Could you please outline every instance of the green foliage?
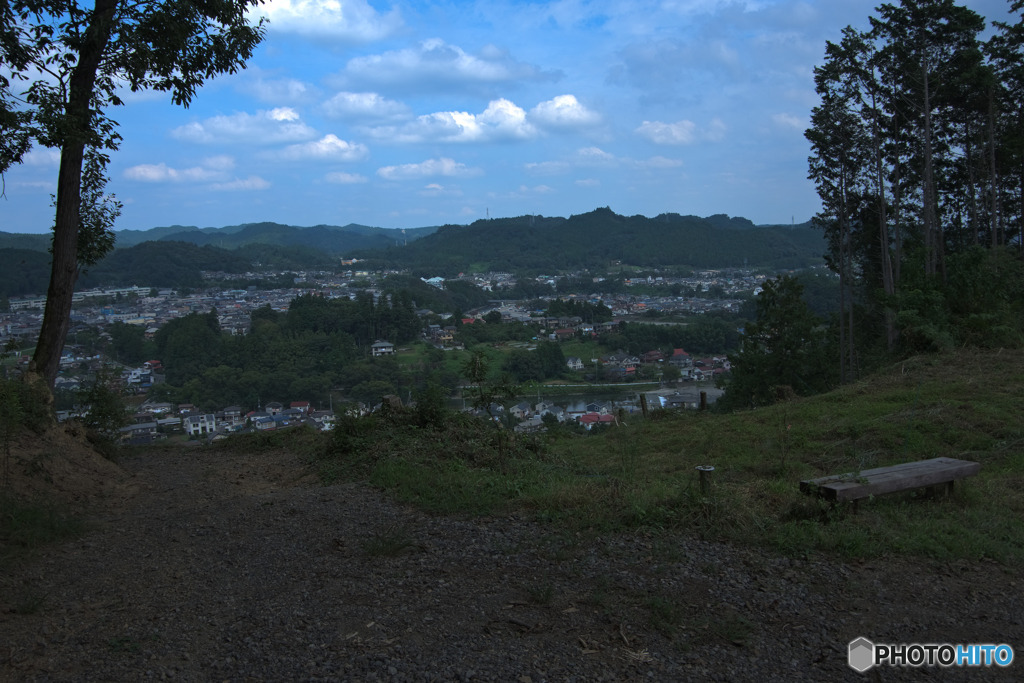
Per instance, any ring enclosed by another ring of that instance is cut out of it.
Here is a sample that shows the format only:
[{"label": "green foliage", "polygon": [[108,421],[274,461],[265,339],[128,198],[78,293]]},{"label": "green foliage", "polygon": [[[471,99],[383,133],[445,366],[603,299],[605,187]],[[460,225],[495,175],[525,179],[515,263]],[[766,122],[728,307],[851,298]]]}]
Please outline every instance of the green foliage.
[{"label": "green foliage", "polygon": [[46,253],[25,249],[8,248],[0,250],[0,294],[5,297],[43,294],[46,290],[49,276],[49,257]]},{"label": "green foliage", "polygon": [[[382,253],[362,252],[374,265],[428,270],[435,274],[454,276],[472,263],[486,270],[536,274],[586,270],[603,273],[614,262],[651,266],[727,267],[740,263],[788,268],[804,266],[819,261],[822,248],[821,236],[811,229],[755,228],[745,219],[721,217],[703,218],[665,214],[651,219],[643,216],[624,217],[605,208],[563,219],[534,216],[478,221],[469,226],[448,225],[404,247],[392,247]],[[511,296],[529,298],[554,293],[549,286],[521,279]],[[742,239],[737,238],[736,230],[743,229]]]},{"label": "green foliage", "polygon": [[114,358],[120,362],[133,365],[138,365],[151,357],[153,352],[145,337],[145,327],[138,325],[130,325],[117,321],[108,327],[107,331],[111,337],[111,351]]},{"label": "green foliage", "polygon": [[833,382],[829,362],[827,336],[819,321],[811,312],[802,298],[802,287],[796,279],[789,276],[766,282],[757,300],[757,321],[747,324],[740,353],[730,355],[733,378],[721,402],[724,407],[751,407],[770,404],[789,393],[809,395],[827,390]]},{"label": "green foliage", "polygon": [[447,406],[447,393],[438,383],[431,381],[423,388],[415,392],[414,396],[416,421],[419,426],[428,429],[442,429],[451,415],[451,411]]},{"label": "green foliage", "polygon": [[585,322],[591,323],[608,322],[612,320],[612,310],[600,301],[595,304],[588,302],[572,300],[553,299],[548,305],[546,313],[549,317],[567,317],[578,316]]},{"label": "green foliage", "polygon": [[78,536],[85,532],[86,526],[82,520],[58,505],[41,501],[28,501],[14,498],[5,491],[0,491],[0,565],[15,556],[45,544]]},{"label": "green foliage", "polygon": [[101,370],[96,375],[92,382],[80,391],[78,398],[80,404],[87,407],[87,413],[82,419],[90,440],[101,453],[110,458],[117,455],[121,428],[129,422],[128,411],[120,385],[120,378],[110,371]]},{"label": "green foliage", "polygon": [[201,247],[181,242],[162,241],[158,242],[147,242],[128,248],[114,250],[88,270],[80,279],[83,288],[106,286],[125,286],[141,283],[159,287],[182,288],[198,288],[204,286],[202,271],[220,271],[230,273],[243,273],[253,269],[252,262],[237,253],[211,246]]}]

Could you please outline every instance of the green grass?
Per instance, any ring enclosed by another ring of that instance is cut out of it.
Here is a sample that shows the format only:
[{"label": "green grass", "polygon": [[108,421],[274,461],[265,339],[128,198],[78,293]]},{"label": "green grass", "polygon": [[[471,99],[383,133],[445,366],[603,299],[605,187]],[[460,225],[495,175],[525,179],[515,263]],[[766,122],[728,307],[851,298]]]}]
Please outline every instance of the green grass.
[{"label": "green grass", "polygon": [[0,492],[0,566],[25,554],[45,544],[79,536],[87,529],[83,520],[57,505],[43,501],[29,501],[18,499],[4,492]]},{"label": "green grass", "polygon": [[415,544],[408,529],[402,525],[392,524],[376,530],[359,543],[365,555],[372,557],[395,557],[414,548]]},{"label": "green grass", "polygon": [[[733,414],[667,412],[595,435],[557,434],[538,439],[501,433],[491,425],[461,418],[425,429],[400,416],[346,442],[344,455],[327,446],[319,457],[320,466],[335,477],[366,479],[400,499],[442,514],[500,514],[516,508],[569,532],[643,528],[687,531],[703,538],[728,541],[796,555],[822,551],[844,557],[872,557],[892,554],[940,559],[989,558],[1008,564],[1024,562],[1024,499],[1018,494],[1024,487],[1024,351],[969,351],[911,359],[894,365],[865,380],[823,395]],[[958,483],[953,496],[930,499],[919,490],[862,501],[857,515],[845,506],[834,507],[799,493],[799,480],[941,456],[975,460],[982,464],[980,475]],[[708,493],[701,492],[696,465],[714,465]]]}]

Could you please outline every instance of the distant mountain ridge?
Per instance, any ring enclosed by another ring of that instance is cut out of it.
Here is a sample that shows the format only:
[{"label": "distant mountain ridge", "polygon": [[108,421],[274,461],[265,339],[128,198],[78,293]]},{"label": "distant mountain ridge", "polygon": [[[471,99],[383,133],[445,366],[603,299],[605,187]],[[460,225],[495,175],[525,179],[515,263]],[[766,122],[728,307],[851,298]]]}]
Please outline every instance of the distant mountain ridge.
[{"label": "distant mountain ridge", "polygon": [[[825,249],[824,234],[806,224],[759,227],[747,219],[718,214],[704,218],[668,213],[654,217],[617,215],[609,207],[565,218],[530,215],[477,221],[472,224],[396,230],[357,225],[300,227],[268,222],[209,228],[179,225],[117,232],[116,249],[85,274],[78,285],[135,284],[157,286],[201,286],[200,269],[238,273],[260,269],[291,270],[336,268],[338,256],[366,259],[365,268],[407,269],[417,274],[452,276],[464,271],[559,272],[587,270],[602,273],[615,264],[643,267],[688,266],[697,268],[754,267],[789,269],[820,263]],[[0,281],[0,294],[15,295],[44,292],[48,273],[50,235],[0,234],[0,265],[5,272]]]},{"label": "distant mountain ridge", "polygon": [[358,249],[372,249],[388,247],[398,241],[413,240],[435,231],[437,227],[424,227],[406,230],[380,228],[351,223],[345,226],[338,226],[322,224],[308,227],[303,227],[271,222],[263,222],[236,225],[219,228],[200,228],[193,226],[175,226],[159,227],[144,231],[128,230],[117,232],[117,247],[129,247],[148,241],[176,241],[192,243],[198,246],[214,246],[226,249],[234,249],[253,244],[309,247],[339,255]]},{"label": "distant mountain ridge", "polygon": [[806,225],[757,227],[750,220],[719,214],[704,218],[665,213],[653,218],[617,215],[607,207],[566,218],[527,215],[514,218],[479,220],[470,225],[448,225],[403,247],[389,247],[381,252],[357,252],[357,256],[370,260],[375,265],[393,268],[430,269],[436,274],[450,275],[467,269],[520,272],[558,272],[581,270],[604,272],[613,262],[641,267],[687,266],[701,268],[748,267],[797,268],[820,263],[825,249],[823,233]]}]

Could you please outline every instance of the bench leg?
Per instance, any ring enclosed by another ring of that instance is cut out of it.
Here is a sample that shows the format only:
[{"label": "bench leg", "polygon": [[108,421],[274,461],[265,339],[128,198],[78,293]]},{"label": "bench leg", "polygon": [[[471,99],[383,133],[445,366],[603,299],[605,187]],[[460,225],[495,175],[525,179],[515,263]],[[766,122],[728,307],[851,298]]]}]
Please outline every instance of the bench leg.
[{"label": "bench leg", "polygon": [[947,483],[946,492],[947,497],[952,496],[954,492],[954,485],[955,481],[952,480]]},{"label": "bench leg", "polygon": [[854,515],[858,514],[859,506],[859,499],[854,499],[852,503],[853,503],[853,513]]}]

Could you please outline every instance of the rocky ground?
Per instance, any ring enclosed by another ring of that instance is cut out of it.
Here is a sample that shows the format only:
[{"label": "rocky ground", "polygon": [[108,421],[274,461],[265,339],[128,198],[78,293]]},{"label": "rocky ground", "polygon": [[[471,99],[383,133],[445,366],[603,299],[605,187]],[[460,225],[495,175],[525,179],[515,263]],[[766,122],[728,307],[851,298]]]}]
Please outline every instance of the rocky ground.
[{"label": "rocky ground", "polygon": [[1024,653],[1024,602],[1021,570],[989,563],[889,560],[849,563],[819,556],[795,559],[674,534],[573,535],[519,516],[473,519],[430,516],[390,501],[377,490],[353,483],[322,487],[298,458],[286,452],[254,455],[196,448],[151,450],[124,458],[121,473],[102,468],[91,475],[106,482],[102,494],[83,501],[91,511],[90,531],[75,540],[46,547],[4,568],[0,583],[0,679],[15,681],[133,681],[165,678],[189,681],[697,681],[983,679],[1021,680],[1023,661],[1004,669],[876,669],[864,677],[847,667],[847,643],[860,636],[882,643],[1005,643]]}]

